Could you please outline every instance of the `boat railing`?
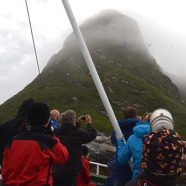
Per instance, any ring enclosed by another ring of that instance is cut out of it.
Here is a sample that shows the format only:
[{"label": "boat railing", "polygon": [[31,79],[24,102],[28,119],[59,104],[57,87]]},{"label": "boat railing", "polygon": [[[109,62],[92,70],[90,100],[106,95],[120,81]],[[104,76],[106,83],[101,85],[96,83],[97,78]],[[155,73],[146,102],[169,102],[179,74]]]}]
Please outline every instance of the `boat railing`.
[{"label": "boat railing", "polygon": [[108,168],[108,165],[96,162],[90,161],[91,166],[92,165],[96,165],[96,175],[100,175],[100,167],[103,167]]}]

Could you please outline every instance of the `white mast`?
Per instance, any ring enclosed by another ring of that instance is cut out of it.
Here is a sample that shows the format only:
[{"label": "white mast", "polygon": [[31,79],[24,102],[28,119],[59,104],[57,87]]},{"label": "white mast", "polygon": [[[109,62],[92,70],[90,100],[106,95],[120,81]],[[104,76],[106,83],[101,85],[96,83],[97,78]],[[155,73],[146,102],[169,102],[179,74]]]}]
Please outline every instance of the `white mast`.
[{"label": "white mast", "polygon": [[106,94],[106,93],[101,82],[98,74],[96,69],[89,52],[83,37],[79,28],[77,24],[74,16],[70,6],[68,2],[68,0],[62,0],[64,7],[68,16],[73,29],[76,36],[76,38],[78,41],[79,46],[82,52],[89,70],[91,75],[93,79],[99,94],[106,110],[111,122],[114,129],[116,133],[116,137],[118,138],[122,138],[123,136],[123,135],[117,121],[111,106]]}]

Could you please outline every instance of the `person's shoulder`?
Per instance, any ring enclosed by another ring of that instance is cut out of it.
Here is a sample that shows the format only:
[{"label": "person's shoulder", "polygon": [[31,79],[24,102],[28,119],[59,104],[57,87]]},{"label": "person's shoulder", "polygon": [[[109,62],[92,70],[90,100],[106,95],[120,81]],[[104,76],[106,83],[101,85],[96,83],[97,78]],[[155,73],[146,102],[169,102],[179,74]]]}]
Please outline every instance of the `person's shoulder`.
[{"label": "person's shoulder", "polygon": [[132,123],[137,123],[139,120],[139,118],[128,118],[126,119],[122,119],[118,120],[119,125],[122,125]]},{"label": "person's shoulder", "polygon": [[132,143],[136,138],[134,134],[133,134],[130,136],[129,137],[127,141],[127,143]]},{"label": "person's shoulder", "polygon": [[130,136],[127,141],[127,144],[130,149],[135,149],[139,147],[141,147],[141,145],[142,141],[137,137],[133,134],[133,135]]},{"label": "person's shoulder", "polygon": [[52,148],[58,141],[51,135],[39,133],[33,132],[25,132],[21,133],[17,135],[12,139],[15,140],[29,140],[36,141],[40,144],[42,148],[46,147],[48,148]]}]

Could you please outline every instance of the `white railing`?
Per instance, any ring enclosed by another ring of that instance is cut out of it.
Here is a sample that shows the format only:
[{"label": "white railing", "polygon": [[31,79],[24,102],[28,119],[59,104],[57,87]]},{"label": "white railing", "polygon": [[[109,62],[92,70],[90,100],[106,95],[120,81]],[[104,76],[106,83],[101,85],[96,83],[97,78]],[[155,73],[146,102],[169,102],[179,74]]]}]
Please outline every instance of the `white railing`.
[{"label": "white railing", "polygon": [[99,175],[100,169],[100,167],[104,167],[108,168],[109,167],[105,164],[103,164],[96,162],[90,161],[91,166],[92,165],[96,165],[96,175]]}]

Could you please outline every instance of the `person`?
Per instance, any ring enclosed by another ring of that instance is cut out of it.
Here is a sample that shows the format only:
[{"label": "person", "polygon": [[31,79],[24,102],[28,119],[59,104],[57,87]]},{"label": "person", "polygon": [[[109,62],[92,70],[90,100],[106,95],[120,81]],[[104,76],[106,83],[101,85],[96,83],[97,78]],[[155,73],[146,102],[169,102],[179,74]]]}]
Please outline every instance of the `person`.
[{"label": "person", "polygon": [[51,121],[50,119],[51,123],[51,127],[53,127],[53,129],[56,133],[56,129],[57,131],[61,126],[60,122],[59,124],[60,120],[60,116],[61,118],[60,112],[56,109],[54,109],[50,111]]},{"label": "person", "polygon": [[136,180],[132,180],[132,181],[126,184],[126,186],[140,186],[144,185],[151,186],[151,185],[158,186],[167,186],[165,185],[176,186],[176,179],[181,172],[182,169],[181,165],[183,157],[183,149],[184,145],[178,133],[174,131],[174,123],[173,118],[171,114],[167,109],[160,108],[155,110],[154,110],[150,117],[151,133],[146,134],[143,139],[143,146],[142,161],[139,174]]},{"label": "person", "polygon": [[181,173],[182,172],[182,168],[181,164],[183,156],[183,148],[184,146],[182,142],[181,138],[178,133],[172,130],[164,128],[160,129],[148,134],[144,137],[143,144],[143,149],[142,164],[141,166],[144,171],[141,177],[141,178],[142,179],[137,181],[142,185],[146,184],[148,185],[165,186],[176,186],[176,180]]},{"label": "person", "polygon": [[25,131],[15,136],[9,143],[5,148],[4,152],[4,156],[2,170],[2,179],[3,185],[12,186],[21,186],[19,185],[29,186],[33,185],[42,186],[46,185],[51,186],[53,185],[52,174],[52,168],[55,163],[63,164],[67,161],[69,157],[69,153],[65,146],[61,144],[58,138],[52,135],[50,125],[50,111],[48,106],[44,103],[35,102],[29,106],[26,119],[27,123]]},{"label": "person", "polygon": [[76,184],[76,186],[97,186],[93,183],[91,183],[90,170],[90,166],[88,157],[89,151],[88,147],[86,145],[82,145],[81,147],[82,153],[81,161],[82,165],[81,164],[81,169],[77,177]]},{"label": "person", "polygon": [[[130,167],[129,164],[127,164],[123,165],[118,162],[117,157],[117,152],[113,157],[108,164],[110,171],[111,172],[106,181],[104,184],[106,186],[110,186],[117,185],[115,186],[123,185],[132,179],[132,172]],[[129,136],[133,134],[133,129],[136,124],[139,120],[139,117],[137,116],[137,112],[136,108],[131,106],[128,106],[124,108],[123,112],[124,118],[120,120],[118,120],[118,123],[124,136],[126,141],[128,140]],[[111,136],[111,143],[116,146],[117,146],[117,140],[115,135],[115,131],[112,131]]]},{"label": "person", "polygon": [[[96,130],[92,124],[92,120],[90,115],[84,115],[79,117],[77,123],[76,114],[73,110],[68,110],[62,114],[62,123],[61,127],[56,135],[60,138],[61,142],[65,144],[67,147],[69,151],[70,155],[68,162],[64,165],[56,165],[54,168],[54,185],[57,186],[71,186],[76,184],[76,178],[78,173],[79,173],[81,165],[81,145],[89,142],[95,139],[97,134]],[[87,127],[82,129],[81,125],[86,123]]]},{"label": "person", "polygon": [[122,138],[118,139],[117,151],[117,155],[118,161],[120,164],[128,164],[129,161],[132,157],[132,171],[133,173],[132,180],[135,180],[137,177],[138,176],[141,162],[142,154],[142,139],[144,136],[146,134],[150,132],[150,123],[147,121],[141,121],[137,122],[135,127],[133,129],[134,134],[130,136],[125,144]]},{"label": "person", "polygon": [[6,145],[9,141],[10,140],[16,135],[21,132],[22,132],[22,128],[23,128],[26,122],[26,117],[29,106],[33,103],[34,103],[34,99],[30,98],[24,100],[18,108],[16,116],[14,118],[7,121],[3,124],[1,125],[0,134],[0,163],[2,167],[3,156],[3,152]]}]

